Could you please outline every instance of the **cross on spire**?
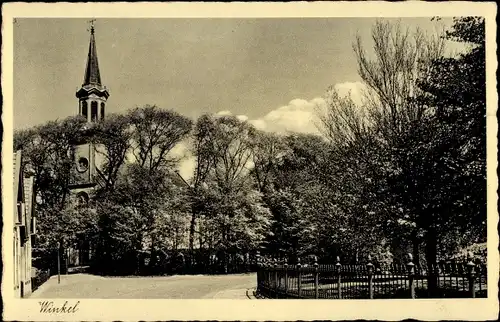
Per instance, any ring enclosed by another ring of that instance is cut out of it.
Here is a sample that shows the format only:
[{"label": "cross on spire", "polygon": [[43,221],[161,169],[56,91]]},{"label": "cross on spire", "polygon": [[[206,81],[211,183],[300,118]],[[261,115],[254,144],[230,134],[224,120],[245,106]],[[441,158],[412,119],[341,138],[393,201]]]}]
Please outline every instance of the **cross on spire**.
[{"label": "cross on spire", "polygon": [[[94,24],[96,20],[97,19],[92,19],[88,21],[90,27],[90,31],[92,35],[94,32]],[[88,28],[87,30],[89,30]]]}]

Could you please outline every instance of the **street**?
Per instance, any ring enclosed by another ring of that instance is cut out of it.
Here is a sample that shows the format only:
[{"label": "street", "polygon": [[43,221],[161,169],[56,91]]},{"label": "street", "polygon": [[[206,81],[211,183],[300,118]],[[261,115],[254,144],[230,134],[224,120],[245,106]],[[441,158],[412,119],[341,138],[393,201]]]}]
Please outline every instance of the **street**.
[{"label": "street", "polygon": [[242,274],[211,276],[201,275],[185,275],[150,277],[107,277],[85,274],[62,275],[60,284],[58,284],[57,276],[53,276],[28,298],[82,298],[105,299],[247,299],[254,298],[253,293],[257,281],[255,272],[248,274]]}]

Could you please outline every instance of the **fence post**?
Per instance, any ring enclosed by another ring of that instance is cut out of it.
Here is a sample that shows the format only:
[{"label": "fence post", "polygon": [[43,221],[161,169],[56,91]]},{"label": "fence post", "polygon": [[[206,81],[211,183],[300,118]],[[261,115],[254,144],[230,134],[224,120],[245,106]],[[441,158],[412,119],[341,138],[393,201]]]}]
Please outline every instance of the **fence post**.
[{"label": "fence post", "polygon": [[372,256],[368,255],[368,261],[367,265],[368,271],[368,275],[369,293],[369,298],[372,299],[373,299],[374,296],[373,291],[373,264],[371,261],[371,257]]},{"label": "fence post", "polygon": [[275,257],[274,262],[274,284],[275,294],[275,298],[278,298],[278,271],[277,264],[277,260]]},{"label": "fence post", "polygon": [[473,260],[473,256],[472,252],[468,252],[468,261],[467,266],[468,272],[469,292],[471,297],[475,299],[475,264]]},{"label": "fence post", "polygon": [[415,271],[413,270],[415,269],[413,261],[413,257],[411,253],[408,253],[408,261],[407,265],[409,283],[410,291],[410,297],[413,299],[415,299],[415,294],[414,275]]},{"label": "fence post", "polygon": [[289,294],[288,293],[288,266],[287,261],[285,258],[284,269],[284,279],[285,277],[284,283],[284,287],[285,295]]},{"label": "fence post", "polygon": [[297,258],[297,267],[298,285],[298,296],[300,299],[301,295],[301,284],[302,278],[301,267],[300,258]]},{"label": "fence post", "polygon": [[342,298],[341,291],[341,267],[340,260],[339,256],[337,256],[336,261],[337,261],[335,265],[336,266],[336,270],[338,275],[337,281],[337,285],[338,297],[340,299]]},{"label": "fence post", "polygon": [[315,256],[314,264],[315,278],[314,282],[315,292],[315,299],[318,299],[319,297],[319,266],[317,256]]}]

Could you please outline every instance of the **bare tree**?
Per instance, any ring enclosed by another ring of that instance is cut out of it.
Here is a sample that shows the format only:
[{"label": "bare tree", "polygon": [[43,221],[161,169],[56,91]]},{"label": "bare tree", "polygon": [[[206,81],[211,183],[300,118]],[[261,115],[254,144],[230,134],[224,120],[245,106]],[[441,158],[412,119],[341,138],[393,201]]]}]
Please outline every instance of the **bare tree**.
[{"label": "bare tree", "polygon": [[374,56],[370,59],[365,50],[359,34],[353,47],[358,63],[358,70],[359,74],[368,88],[365,100],[371,121],[385,140],[397,139],[409,123],[417,121],[423,117],[424,107],[416,102],[415,98],[420,93],[416,83],[419,78],[429,68],[432,60],[443,55],[445,47],[445,43],[443,37],[444,33],[433,36],[427,36],[418,29],[413,33],[408,29],[403,29],[399,23],[393,24],[386,21],[377,21],[372,30]]},{"label": "bare tree", "polygon": [[325,95],[326,107],[326,111],[319,107],[317,109],[317,115],[319,119],[318,127],[320,131],[335,147],[346,147],[352,145],[357,139],[366,134],[369,129],[368,121],[364,107],[357,105],[353,100],[350,93],[346,96],[341,96],[334,87],[330,87]]},{"label": "bare tree", "polygon": [[247,122],[241,122],[233,117],[215,117],[204,115],[197,120],[192,143],[193,154],[196,159],[196,165],[194,175],[188,190],[190,195],[192,209],[189,236],[189,248],[194,249],[194,238],[197,219],[205,206],[204,193],[208,183],[214,184],[220,195],[227,197],[230,192],[234,192],[242,189],[248,179],[248,169],[252,154],[252,144],[251,137],[254,130]]},{"label": "bare tree", "polygon": [[214,120],[216,130],[212,139],[214,139],[207,145],[212,149],[211,153],[214,157],[213,170],[214,178],[222,192],[227,191],[237,191],[244,185],[248,179],[249,165],[252,155],[252,135],[255,130],[249,123],[239,121],[236,117],[221,117]]},{"label": "bare tree", "polygon": [[137,162],[143,167],[145,167],[152,171],[162,167],[168,167],[175,160],[167,154],[183,139],[190,133],[192,124],[191,120],[171,110],[162,110],[155,106],[148,105],[143,108],[135,108],[129,114],[130,121],[132,126],[132,152],[135,157]]},{"label": "bare tree", "polygon": [[252,147],[252,158],[254,166],[252,172],[259,190],[264,193],[272,184],[272,178],[275,171],[277,171],[277,166],[280,162],[280,157],[286,152],[286,146],[282,137],[273,133],[269,133],[258,131],[256,131],[254,137]]}]

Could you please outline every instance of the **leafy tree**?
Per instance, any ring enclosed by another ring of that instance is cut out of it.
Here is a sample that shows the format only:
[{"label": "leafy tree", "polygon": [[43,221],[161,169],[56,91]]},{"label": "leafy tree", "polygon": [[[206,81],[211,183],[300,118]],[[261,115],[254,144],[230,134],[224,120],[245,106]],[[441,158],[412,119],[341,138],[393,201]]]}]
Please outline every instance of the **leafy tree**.
[{"label": "leafy tree", "polygon": [[[55,249],[60,242],[63,246],[66,241],[73,241],[75,234],[69,227],[73,224],[77,226],[76,218],[84,220],[84,216],[70,215],[72,205],[69,186],[73,177],[72,168],[74,160],[73,147],[75,141],[86,135],[84,119],[78,117],[57,121],[49,122],[31,129],[19,131],[14,134],[14,150],[23,150],[23,167],[28,163],[34,174],[34,181],[35,207],[37,214],[40,218],[39,233],[38,248]],[[73,218],[69,224],[67,222],[72,216]]]},{"label": "leafy tree", "polygon": [[[215,125],[211,117],[207,115],[202,115],[196,122],[191,142],[191,149],[193,154],[196,159],[196,165],[193,177],[190,184],[186,182],[187,190],[184,190],[187,194],[189,202],[191,206],[191,215],[189,233],[189,249],[193,252],[194,246],[195,230],[196,228],[197,220],[203,208],[203,192],[206,187],[206,181],[213,168],[215,160],[211,148],[211,143],[215,134]],[[200,231],[200,240],[202,240],[201,233]],[[200,241],[200,248],[202,243]]]},{"label": "leafy tree", "polygon": [[192,202],[196,208],[196,213],[203,217],[205,230],[209,230],[209,245],[220,252],[223,259],[225,269],[227,269],[227,253],[239,253],[253,249],[261,242],[269,222],[268,210],[263,206],[260,193],[253,189],[253,183],[250,171],[252,156],[252,146],[255,129],[246,122],[242,122],[234,117],[224,117],[202,116],[198,121],[195,133],[195,154],[197,161],[194,183],[195,187]]},{"label": "leafy tree", "polygon": [[104,183],[98,192],[100,194],[106,193],[113,190],[118,179],[119,173],[126,161],[127,154],[130,150],[131,146],[131,137],[132,135],[130,121],[129,117],[122,115],[115,115],[111,114],[105,119],[95,124],[92,140],[96,145],[96,154],[101,160],[100,165],[97,169],[99,176]]},{"label": "leafy tree", "polygon": [[[377,220],[382,228],[386,228],[388,235],[397,240],[409,238],[413,241],[414,254],[417,261],[419,257],[419,229],[414,222],[422,208],[409,200],[415,192],[409,192],[407,183],[411,175],[402,172],[418,165],[404,160],[398,157],[407,155],[410,151],[400,148],[413,138],[406,136],[408,129],[415,124],[422,124],[426,117],[426,108],[420,101],[415,99],[422,92],[417,83],[418,79],[430,69],[432,61],[442,56],[444,49],[444,41],[440,36],[428,37],[418,30],[412,34],[409,30],[403,30],[399,23],[394,25],[387,22],[378,21],[372,31],[375,56],[371,60],[366,54],[359,36],[354,46],[354,50],[357,57],[359,73],[368,88],[363,101],[367,112],[365,124],[369,125],[368,132],[360,132],[371,143],[368,148],[372,153],[372,157],[364,158],[366,171],[365,176],[378,184],[366,184],[364,194],[368,212],[375,215],[367,217]],[[398,231],[403,235],[397,235],[393,233]]]},{"label": "leafy tree", "polygon": [[440,178],[439,182],[433,181],[427,187],[428,208],[421,218],[420,224],[428,232],[426,255],[428,262],[434,263],[439,252],[440,241],[446,240],[448,234],[461,235],[461,245],[484,241],[486,234],[486,123],[485,33],[484,19],[477,17],[456,18],[452,29],[446,33],[448,39],[469,44],[469,49],[453,58],[442,58],[435,60],[430,70],[421,78],[420,87],[424,92],[419,98],[429,112],[429,120],[426,127],[418,133],[422,139],[418,144],[418,158],[428,166],[419,178],[423,179]]}]

